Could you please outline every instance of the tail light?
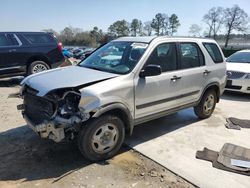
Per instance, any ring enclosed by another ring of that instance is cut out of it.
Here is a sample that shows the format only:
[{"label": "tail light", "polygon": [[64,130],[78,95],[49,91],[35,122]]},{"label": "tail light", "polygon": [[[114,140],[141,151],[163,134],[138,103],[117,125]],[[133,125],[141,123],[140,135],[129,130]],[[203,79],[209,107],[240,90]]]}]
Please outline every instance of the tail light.
[{"label": "tail light", "polygon": [[58,43],[58,48],[61,53],[63,49],[63,46],[61,42]]}]

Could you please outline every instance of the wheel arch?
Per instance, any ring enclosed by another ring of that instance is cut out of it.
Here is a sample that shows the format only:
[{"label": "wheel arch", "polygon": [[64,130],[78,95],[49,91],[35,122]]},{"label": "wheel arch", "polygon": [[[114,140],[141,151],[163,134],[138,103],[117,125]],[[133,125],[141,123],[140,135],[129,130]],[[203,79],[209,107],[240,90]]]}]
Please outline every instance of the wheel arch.
[{"label": "wheel arch", "polygon": [[125,126],[126,134],[127,135],[132,135],[134,125],[133,120],[133,118],[129,110],[126,106],[121,103],[115,103],[107,105],[103,107],[102,107],[93,114],[92,117],[97,118],[103,115],[108,114],[112,114],[120,118],[123,122]]},{"label": "wheel arch", "polygon": [[214,90],[216,92],[217,100],[217,104],[219,102],[220,98],[220,92],[221,94],[220,89],[220,84],[218,82],[215,82],[211,83],[204,88],[206,89],[204,89],[202,94],[199,100],[199,102],[200,102],[204,94],[209,90]]},{"label": "wheel arch", "polygon": [[27,61],[27,72],[28,70],[29,65],[30,66],[32,62],[37,61],[42,61],[48,64],[51,69],[51,63],[47,57],[43,55],[37,55],[30,57]]}]

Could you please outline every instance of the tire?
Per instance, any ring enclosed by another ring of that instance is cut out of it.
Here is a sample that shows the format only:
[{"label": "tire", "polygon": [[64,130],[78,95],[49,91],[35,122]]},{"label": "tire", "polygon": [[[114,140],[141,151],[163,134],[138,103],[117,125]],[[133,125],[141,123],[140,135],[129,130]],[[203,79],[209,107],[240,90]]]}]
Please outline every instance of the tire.
[{"label": "tire", "polygon": [[28,75],[29,75],[41,72],[47,70],[51,69],[50,68],[50,66],[46,63],[43,61],[36,61],[32,62],[28,68]]},{"label": "tire", "polygon": [[204,119],[209,118],[212,114],[215,108],[217,101],[217,96],[215,91],[213,90],[209,90],[207,91],[206,91],[202,98],[200,102],[197,106],[194,107],[194,111],[197,116],[201,119]]},{"label": "tire", "polygon": [[115,116],[111,115],[105,115],[98,118],[90,120],[85,127],[82,128],[78,136],[78,146],[83,156],[89,160],[94,162],[99,161],[105,160],[110,158],[117,154],[124,140],[125,136],[125,129],[124,124],[121,119]]}]

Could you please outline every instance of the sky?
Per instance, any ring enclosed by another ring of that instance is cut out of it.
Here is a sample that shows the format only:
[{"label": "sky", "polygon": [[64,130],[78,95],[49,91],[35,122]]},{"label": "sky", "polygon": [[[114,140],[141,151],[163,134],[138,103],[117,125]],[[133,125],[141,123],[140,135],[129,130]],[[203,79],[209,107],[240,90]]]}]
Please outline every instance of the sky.
[{"label": "sky", "polygon": [[169,15],[175,13],[179,18],[181,26],[179,27],[177,35],[188,35],[190,25],[197,24],[205,29],[206,25],[202,21],[203,15],[207,13],[209,9],[216,6],[231,7],[235,4],[238,4],[250,17],[250,0],[180,0],[0,0],[0,31],[39,31],[52,28],[57,31],[63,30],[66,26],[70,26],[80,28],[85,31],[90,30],[95,26],[96,26],[104,31],[114,22],[118,20],[124,19],[129,22],[135,17],[143,21],[141,22],[151,21],[157,13],[163,13]]}]

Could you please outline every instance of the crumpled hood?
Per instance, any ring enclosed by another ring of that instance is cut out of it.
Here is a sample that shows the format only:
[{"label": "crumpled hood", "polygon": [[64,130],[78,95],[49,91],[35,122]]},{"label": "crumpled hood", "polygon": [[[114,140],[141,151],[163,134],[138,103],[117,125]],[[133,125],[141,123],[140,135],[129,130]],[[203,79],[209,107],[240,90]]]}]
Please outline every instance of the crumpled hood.
[{"label": "crumpled hood", "polygon": [[99,81],[111,78],[118,76],[117,74],[109,73],[91,69],[85,68],[78,66],[69,66],[71,67],[58,68],[32,75],[26,78],[22,81],[21,85],[25,84],[38,91],[38,96],[42,96],[46,95],[49,91],[57,89],[73,87],[75,87]]},{"label": "crumpled hood", "polygon": [[230,71],[234,71],[241,72],[250,73],[250,63],[227,63],[227,70]]}]

